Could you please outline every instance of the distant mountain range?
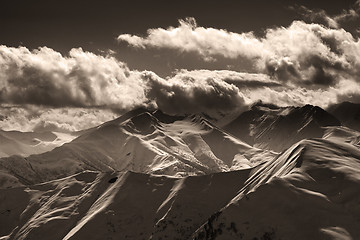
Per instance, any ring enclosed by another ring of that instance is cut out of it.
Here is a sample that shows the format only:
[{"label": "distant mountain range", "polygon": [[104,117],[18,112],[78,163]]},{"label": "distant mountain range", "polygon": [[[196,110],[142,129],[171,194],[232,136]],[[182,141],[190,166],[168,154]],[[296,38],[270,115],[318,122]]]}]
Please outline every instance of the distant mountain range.
[{"label": "distant mountain range", "polygon": [[[102,125],[79,132],[77,137],[47,152],[27,156],[23,146],[35,146],[41,142],[55,142],[62,137],[53,133],[41,133],[1,132],[4,144],[1,151],[7,156],[0,159],[0,239],[179,239],[255,239],[259,240],[298,239],[357,239],[360,235],[360,193],[360,132],[348,127],[357,125],[356,105],[346,103],[330,107],[327,111],[315,106],[283,107],[258,103],[221,128],[205,115],[171,116],[158,110],[136,109]],[[19,150],[23,156],[10,154]]]},{"label": "distant mountain range", "polygon": [[252,147],[215,126],[203,117],[195,115],[184,117],[176,117],[167,115],[159,111],[150,112],[145,109],[137,109],[119,118],[83,132],[79,137],[49,152],[24,158],[19,156],[13,156],[6,158],[0,159],[0,178],[4,186],[17,186],[42,182],[67,176],[87,170],[106,172],[117,171],[132,171],[144,173],[163,174],[174,176],[181,176],[205,174],[248,168],[275,157],[273,152]]},{"label": "distant mountain range", "polygon": [[10,131],[6,131],[0,130],[0,157],[7,157],[13,155],[19,155],[25,157],[34,154],[38,154],[42,153],[47,152],[72,140],[76,137],[76,134],[67,133],[49,132],[30,132]]},{"label": "distant mountain range", "polygon": [[[133,110],[114,120],[105,123],[97,127],[70,134],[46,132],[39,133],[35,132],[28,133],[0,131],[0,137],[2,144],[0,148],[0,156],[7,157],[0,160],[0,186],[17,186],[42,182],[68,176],[86,170],[107,172],[112,171],[132,171],[144,173],[163,174],[173,176],[181,176],[205,174],[235,170],[251,167],[274,158],[277,153],[285,150],[302,139],[317,138],[324,136],[327,126],[340,126],[341,122],[336,117],[319,107],[308,105],[301,107],[278,107],[274,105],[258,103],[221,128],[215,126],[216,122],[204,115],[170,116],[158,110],[152,111],[141,108]],[[356,123],[356,113],[352,110],[357,109],[355,104],[344,103],[330,108],[334,113],[348,115],[352,126]]]},{"label": "distant mountain range", "polygon": [[321,108],[316,106],[306,105],[302,107],[278,107],[273,105],[255,104],[250,110],[245,112],[224,127],[224,129],[240,139],[241,139],[249,144],[262,149],[268,149],[279,152],[283,151],[295,143],[303,139],[319,137],[322,137],[324,133],[323,127],[328,126],[338,126],[342,123],[335,117]]}]

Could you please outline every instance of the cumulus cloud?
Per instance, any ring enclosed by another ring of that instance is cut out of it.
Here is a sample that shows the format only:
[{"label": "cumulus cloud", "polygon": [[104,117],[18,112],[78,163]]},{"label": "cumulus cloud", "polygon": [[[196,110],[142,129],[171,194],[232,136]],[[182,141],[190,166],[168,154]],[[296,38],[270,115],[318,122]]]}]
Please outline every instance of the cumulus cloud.
[{"label": "cumulus cloud", "polygon": [[0,46],[0,99],[1,103],[23,104],[30,104],[61,107],[95,107],[100,106],[113,107],[121,109],[128,109],[140,104],[145,98],[143,90],[144,86],[135,75],[130,73],[130,71],[124,63],[118,61],[112,57],[105,57],[86,52],[80,48],[71,50],[66,58],[52,49],[44,47],[31,51],[24,47],[15,48],[4,46]]},{"label": "cumulus cloud", "polygon": [[360,103],[360,83],[356,83],[348,80],[347,81],[343,81],[340,86],[339,85],[336,89],[337,94],[336,95],[336,103],[347,101],[356,103]]},{"label": "cumulus cloud", "polygon": [[30,51],[24,47],[13,48],[0,45],[0,128],[10,129],[43,131],[47,130],[64,131],[74,131],[91,127],[112,119],[128,110],[141,106],[159,108],[170,114],[212,113],[242,111],[249,105],[259,100],[283,106],[310,103],[324,107],[339,100],[353,99],[357,100],[360,95],[360,40],[354,38],[352,34],[343,29],[330,28],[319,24],[310,24],[300,21],[293,22],[290,26],[267,29],[263,37],[258,37],[251,33],[233,33],[223,29],[198,27],[194,19],[180,21],[178,27],[151,29],[146,37],[126,35],[120,35],[118,39],[138,48],[165,48],[200,55],[205,61],[214,60],[219,56],[237,61],[239,58],[247,60],[258,72],[248,73],[225,70],[178,70],[166,78],[159,77],[155,72],[131,70],[123,63],[110,54],[103,56],[73,48],[66,57],[50,48],[44,47]]},{"label": "cumulus cloud", "polygon": [[213,59],[219,56],[232,59],[243,58],[255,66],[259,73],[265,73],[280,81],[292,84],[314,88],[333,86],[338,82],[341,76],[346,76],[358,79],[360,62],[360,44],[359,39],[355,39],[352,34],[342,29],[334,29],[318,24],[310,24],[300,21],[294,21],[290,26],[267,29],[264,37],[257,37],[252,32],[246,33],[235,33],[222,29],[206,28],[197,26],[194,20],[181,20],[178,27],[160,28],[148,30],[147,36],[142,37],[125,34],[118,36],[118,41],[124,41],[133,47],[142,48],[163,48],[172,49],[183,52],[194,52],[202,56],[204,60]]},{"label": "cumulus cloud", "polygon": [[[141,106],[154,105],[172,113],[195,113],[199,111],[229,111],[242,106],[243,102],[239,89],[218,76],[227,76],[231,79],[237,79],[240,75],[231,71],[224,73],[199,72],[193,77],[178,71],[174,76],[164,79],[149,71],[142,72],[131,70],[123,63],[110,56],[105,57],[78,49],[73,49],[69,52],[69,56],[63,56],[59,53],[49,48],[45,47],[31,51],[24,47],[15,48],[0,46],[0,100],[2,104],[31,104],[36,106],[65,107],[77,107],[113,109],[122,112]],[[46,124],[42,127],[55,125],[51,123]]]},{"label": "cumulus cloud", "polygon": [[[225,70],[218,71],[214,70],[195,70],[191,71],[185,70],[181,70],[165,80],[151,74],[144,76],[152,82],[149,95],[154,94],[155,105],[171,113],[177,113],[182,112],[182,108],[187,109],[191,108],[195,112],[199,112],[203,111],[208,112],[213,108],[215,110],[220,108],[224,110],[241,112],[248,106],[260,100],[266,103],[275,104],[281,106],[301,106],[305,104],[312,104],[325,108],[331,104],[336,103],[342,100],[357,100],[360,93],[360,83],[347,78],[341,77],[337,83],[326,88],[309,88],[305,85],[300,87],[296,85],[292,86],[281,82],[274,81],[270,76],[265,74],[243,73]],[[213,95],[213,97],[202,97],[202,94],[206,92],[208,96]],[[201,88],[201,94],[199,92]],[[184,96],[183,98],[178,96]]]},{"label": "cumulus cloud", "polygon": [[[272,103],[282,106],[294,105],[298,106],[308,103],[324,107],[341,100],[356,100],[360,94],[360,84],[351,80],[343,79],[333,86],[325,89],[310,89],[302,87],[292,87],[278,83],[265,74],[258,74],[242,73],[225,70],[220,71],[202,70],[180,70],[172,75],[165,79],[147,71],[139,73],[140,81],[145,83],[144,93],[147,101],[141,105],[145,106],[159,108],[170,114],[186,114],[204,112],[216,117],[218,113],[235,112],[241,112],[249,105],[260,100],[266,103]],[[3,104],[0,108],[0,128],[7,130],[36,131],[56,131],[63,132],[76,131],[96,126],[106,121],[116,118],[118,114],[111,109],[101,108],[87,108],[67,107],[55,108],[33,105],[15,105]]]},{"label": "cumulus cloud", "polygon": [[295,21],[287,28],[280,28],[267,30],[266,36],[263,40],[267,49],[272,49],[272,54],[268,56],[264,61],[266,71],[271,75],[282,81],[288,81],[297,85],[309,85],[307,87],[335,85],[339,80],[341,76],[345,76],[357,78],[359,72],[357,67],[360,63],[359,40],[355,40],[351,34],[342,29],[330,29],[318,24],[309,24],[299,21]]},{"label": "cumulus cloud", "polygon": [[[158,76],[154,73],[149,71],[139,72],[129,72],[130,75],[134,74],[138,79],[144,99],[140,99],[139,104],[133,107],[143,106],[154,108],[159,108],[169,114],[190,114],[203,112],[214,116],[219,113],[223,113],[244,110],[250,102],[245,102],[245,98],[236,83],[244,86],[255,87],[250,83],[254,82],[258,86],[267,86],[267,84],[273,82],[269,77],[263,74],[257,74],[241,73],[225,70],[221,71],[199,70],[191,71],[181,70],[164,79]],[[115,109],[113,105],[107,108],[77,107],[60,105],[59,109],[49,106],[37,105],[33,102],[29,102],[33,104],[19,104],[15,105],[3,104],[0,107],[0,128],[7,130],[36,131],[56,131],[63,132],[76,131],[95,126],[112,119],[125,111],[112,111]],[[125,101],[130,97],[136,98],[136,96],[127,95],[123,96]],[[51,94],[58,94],[55,90],[51,90]],[[36,81],[32,87],[36,88]],[[43,100],[46,101],[46,95]]]},{"label": "cumulus cloud", "polygon": [[159,77],[151,72],[144,72],[142,76],[149,86],[147,95],[157,107],[168,113],[173,114],[200,113],[199,112],[213,113],[220,112],[241,111],[245,106],[244,97],[236,86],[228,83],[219,78],[214,77],[195,73],[192,76],[191,72],[181,72],[172,77],[165,79]]},{"label": "cumulus cloud", "polygon": [[[238,73],[231,71],[217,71],[201,70],[190,72],[183,69],[166,78],[162,78],[150,71],[139,72],[135,70],[131,70],[123,63],[110,56],[105,57],[78,49],[72,49],[68,56],[64,56],[50,48],[44,47],[31,51],[24,47],[17,48],[0,46],[0,100],[3,116],[0,125],[4,130],[16,126],[15,129],[44,131],[44,130],[71,131],[82,129],[110,119],[115,115],[140,106],[151,107],[157,107],[168,113],[177,114],[186,114],[202,112],[210,113],[219,112],[238,111],[246,105],[244,97],[235,83],[247,85],[254,80],[255,85],[271,83],[271,79],[263,80],[255,74]],[[77,113],[83,113],[80,117]],[[98,117],[104,114],[104,118]],[[88,122],[84,126],[83,122]]]},{"label": "cumulus cloud", "polygon": [[166,48],[173,49],[185,52],[197,52],[206,60],[212,60],[217,54],[229,58],[236,58],[239,56],[246,56],[250,57],[262,55],[262,43],[256,38],[252,32],[239,34],[230,32],[224,29],[205,28],[197,26],[195,18],[187,18],[184,20],[179,20],[179,26],[175,28],[175,27],[151,29],[147,30],[147,36],[143,38],[135,35],[122,34],[117,37],[118,41],[124,41],[134,47],[141,48],[151,47],[156,48]]},{"label": "cumulus cloud", "polygon": [[[205,71],[200,74],[195,73],[193,78],[191,72],[184,71],[166,79],[164,79],[151,72],[145,72],[139,73],[139,77],[147,86],[143,89],[146,100],[139,105],[154,108],[159,108],[170,114],[188,114],[204,112],[213,116],[220,113],[224,113],[232,111],[242,111],[246,106],[243,96],[238,88],[234,85],[223,81],[236,73],[230,71],[226,73],[217,72],[212,74],[211,71]],[[68,107],[53,108],[30,104],[20,105],[3,105],[0,108],[0,128],[6,130],[35,131],[48,131],[69,132],[76,131],[93,127],[117,117],[119,113],[112,109],[100,108],[90,108]],[[235,79],[238,82],[243,80]]]}]

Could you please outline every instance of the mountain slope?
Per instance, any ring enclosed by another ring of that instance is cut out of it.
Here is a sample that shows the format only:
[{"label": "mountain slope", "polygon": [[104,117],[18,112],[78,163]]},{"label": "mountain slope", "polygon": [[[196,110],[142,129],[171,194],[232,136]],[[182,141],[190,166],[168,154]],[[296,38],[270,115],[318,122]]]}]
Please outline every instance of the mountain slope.
[{"label": "mountain slope", "polygon": [[6,131],[0,130],[0,157],[7,157],[13,155],[19,155],[24,157],[28,156],[32,154],[38,154],[50,151],[55,148],[67,142],[69,142],[75,138],[75,135],[72,134],[52,132],[28,132],[10,131]]},{"label": "mountain slope", "polygon": [[294,145],[275,159],[251,168],[236,171],[178,178],[131,172],[98,173],[88,171],[64,178],[31,186],[6,189],[0,189],[0,226],[0,239],[50,239],[93,239],[229,239],[355,239],[359,236],[360,212],[359,204],[360,200],[360,149],[347,141],[347,137],[341,138],[342,133],[327,139],[318,139],[304,140]]},{"label": "mountain slope", "polygon": [[334,141],[337,141],[349,143],[356,146],[360,147],[360,132],[358,132],[352,129],[350,129],[346,127],[340,126],[337,127],[327,127],[325,128],[325,132],[323,138],[326,139],[330,139]]},{"label": "mountain slope", "polygon": [[303,139],[321,137],[324,133],[323,127],[328,126],[339,126],[341,123],[333,116],[317,106],[306,105],[302,107],[290,107],[282,108],[271,105],[256,104],[248,111],[243,113],[237,118],[225,126],[224,125],[224,130],[243,140],[249,144],[262,149],[267,149],[279,152],[283,151],[295,143]]},{"label": "mountain slope", "polygon": [[335,104],[329,107],[328,111],[338,118],[342,123],[345,126],[355,130],[360,131],[360,104],[353,103],[347,102],[342,102],[344,103]]},{"label": "mountain slope", "polygon": [[71,142],[44,154],[35,155],[25,158],[13,157],[0,159],[0,183],[4,182],[2,186],[18,186],[22,184],[37,183],[71,175],[86,170],[95,170],[103,172],[120,171],[130,171],[178,176],[205,174],[248,168],[261,162],[274,158],[275,154],[269,151],[264,151],[250,146],[213,125],[205,119],[199,116],[177,117],[168,116],[158,111],[150,112],[144,109],[138,109],[119,118],[83,132],[81,136]]},{"label": "mountain slope", "polygon": [[320,139],[304,140],[296,144],[286,151],[275,160],[264,164],[246,181],[244,186],[235,198],[224,208],[213,216],[194,234],[193,239],[309,239],[356,239],[360,234],[360,210],[359,206],[360,194],[358,190],[360,186],[360,151],[358,147],[344,142]]},{"label": "mountain slope", "polygon": [[[249,174],[249,170],[188,177],[182,179],[129,172],[123,173],[106,173],[86,172],[65,178],[33,186],[0,190],[0,223],[2,227],[0,231],[0,239],[50,239],[79,239],[160,239],[168,234],[173,239],[184,239],[184,236],[189,236],[215,211],[225,206],[236,194]],[[235,184],[224,184],[233,181],[237,180]]]}]

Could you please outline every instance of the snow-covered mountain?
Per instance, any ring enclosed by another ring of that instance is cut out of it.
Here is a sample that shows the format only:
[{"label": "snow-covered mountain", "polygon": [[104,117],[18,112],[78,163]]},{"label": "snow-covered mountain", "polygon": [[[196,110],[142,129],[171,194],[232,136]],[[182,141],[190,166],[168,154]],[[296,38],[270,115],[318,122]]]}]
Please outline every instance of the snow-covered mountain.
[{"label": "snow-covered mountain", "polygon": [[42,153],[47,152],[72,140],[76,137],[76,134],[69,133],[47,132],[28,132],[12,131],[8,131],[0,130],[0,157],[7,157],[13,155],[17,155],[25,157],[34,154],[38,154]]},{"label": "snow-covered mountain", "polygon": [[[360,192],[360,132],[341,125],[337,119],[320,108],[308,105],[301,108],[281,108],[271,105],[259,104],[241,115],[222,130],[203,116],[171,116],[158,111],[136,109],[114,120],[81,132],[77,138],[48,152],[27,157],[15,156],[0,159],[0,240],[21,239],[152,239],[227,239],[357,239],[360,235]],[[43,141],[53,140],[52,134],[37,137]],[[29,135],[21,141],[31,141],[35,136]],[[282,151],[280,154],[259,147]],[[235,136],[243,136],[243,141]]]},{"label": "snow-covered mountain", "polygon": [[81,136],[68,143],[49,152],[24,158],[17,156],[0,159],[0,182],[3,187],[42,182],[70,175],[87,170],[106,172],[119,171],[131,171],[144,173],[163,174],[174,176],[181,176],[205,174],[248,168],[257,164],[275,158],[275,153],[253,147],[219,129],[204,118],[196,115],[184,117],[169,116],[159,111],[148,111],[144,109],[137,109],[119,118],[83,132]]},{"label": "snow-covered mountain", "polygon": [[360,131],[360,104],[353,103],[349,102],[342,102],[342,103],[331,105],[327,110],[341,121],[344,126]]},{"label": "snow-covered mountain", "polygon": [[359,206],[360,194],[358,190],[360,186],[360,148],[339,139],[331,140],[320,139],[304,140],[294,145],[276,159],[260,166],[255,170],[235,197],[231,200],[227,206],[216,213],[193,235],[193,239],[357,239],[360,235],[360,210]]},{"label": "snow-covered mountain", "polygon": [[[181,178],[169,177],[130,172],[122,173],[107,173],[85,172],[69,177],[33,186],[0,190],[0,222],[1,226],[0,235],[5,239],[128,239],[160,239],[168,234],[168,239],[184,239],[188,237],[210,217],[212,213],[225,206],[235,195],[249,174],[249,170],[231,172]],[[226,184],[234,181],[234,184]]]},{"label": "snow-covered mountain", "polygon": [[5,189],[0,189],[0,239],[164,239],[313,239],[357,239],[360,234],[360,204],[360,149],[355,143],[349,142],[349,138],[359,137],[355,131],[352,137],[341,128],[329,126],[325,135],[326,139],[303,140],[293,145],[275,159],[247,169],[196,176],[174,177],[131,172],[119,172],[105,173],[86,171],[69,177],[31,186]]},{"label": "snow-covered mountain", "polygon": [[283,151],[302,139],[321,137],[324,133],[324,127],[329,126],[337,126],[341,125],[339,120],[321,108],[316,106],[308,105],[301,107],[278,107],[273,105],[259,104],[255,104],[250,110],[243,113],[235,119],[222,128],[242,140],[255,147],[263,149],[267,149],[279,152]]}]

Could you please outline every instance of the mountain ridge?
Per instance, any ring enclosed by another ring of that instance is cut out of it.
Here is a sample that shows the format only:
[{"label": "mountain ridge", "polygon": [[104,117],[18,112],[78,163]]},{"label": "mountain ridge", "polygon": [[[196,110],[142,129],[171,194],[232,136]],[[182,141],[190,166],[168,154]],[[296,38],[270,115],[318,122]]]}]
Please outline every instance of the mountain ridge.
[{"label": "mountain ridge", "polygon": [[259,103],[252,106],[251,110],[245,112],[241,114],[234,120],[225,126],[224,125],[224,130],[231,133],[251,145],[255,147],[281,152],[300,140],[308,138],[321,137],[324,133],[323,127],[330,126],[340,126],[341,122],[333,116],[321,108],[316,106],[308,105],[301,107],[277,107],[274,105],[269,106]]},{"label": "mountain ridge", "polygon": [[[158,111],[149,111],[145,109],[137,109],[118,118],[85,131],[72,141],[50,151],[39,155],[33,155],[23,159],[14,156],[0,159],[0,167],[4,173],[2,182],[6,181],[10,184],[21,185],[24,177],[27,182],[35,183],[69,175],[86,170],[111,171],[123,171],[130,170],[138,172],[162,174],[178,176],[193,175],[234,170],[241,168],[248,168],[257,163],[275,157],[274,153],[255,148],[228,134],[208,121],[203,117],[198,115],[182,116],[170,116]],[[15,178],[7,179],[9,174],[13,174]],[[160,116],[161,120],[155,116]],[[21,180],[17,177],[21,175]]]},{"label": "mountain ridge", "polygon": [[340,103],[329,106],[327,110],[335,116],[342,122],[344,126],[351,128],[357,131],[360,131],[360,104],[353,103],[349,102],[343,102],[341,103]]},{"label": "mountain ridge", "polygon": [[[57,232],[51,235],[57,239],[101,239],[105,238],[136,239],[294,239],[353,239],[360,234],[358,227],[360,209],[356,208],[360,196],[357,190],[360,182],[360,148],[336,136],[338,138],[301,140],[275,159],[247,169],[196,176],[175,177],[133,172],[107,172],[87,171],[64,178],[25,187],[0,189],[0,224],[5,224],[6,228],[0,229],[0,235],[5,239],[48,239],[46,233]],[[301,232],[297,226],[302,226]]]}]

